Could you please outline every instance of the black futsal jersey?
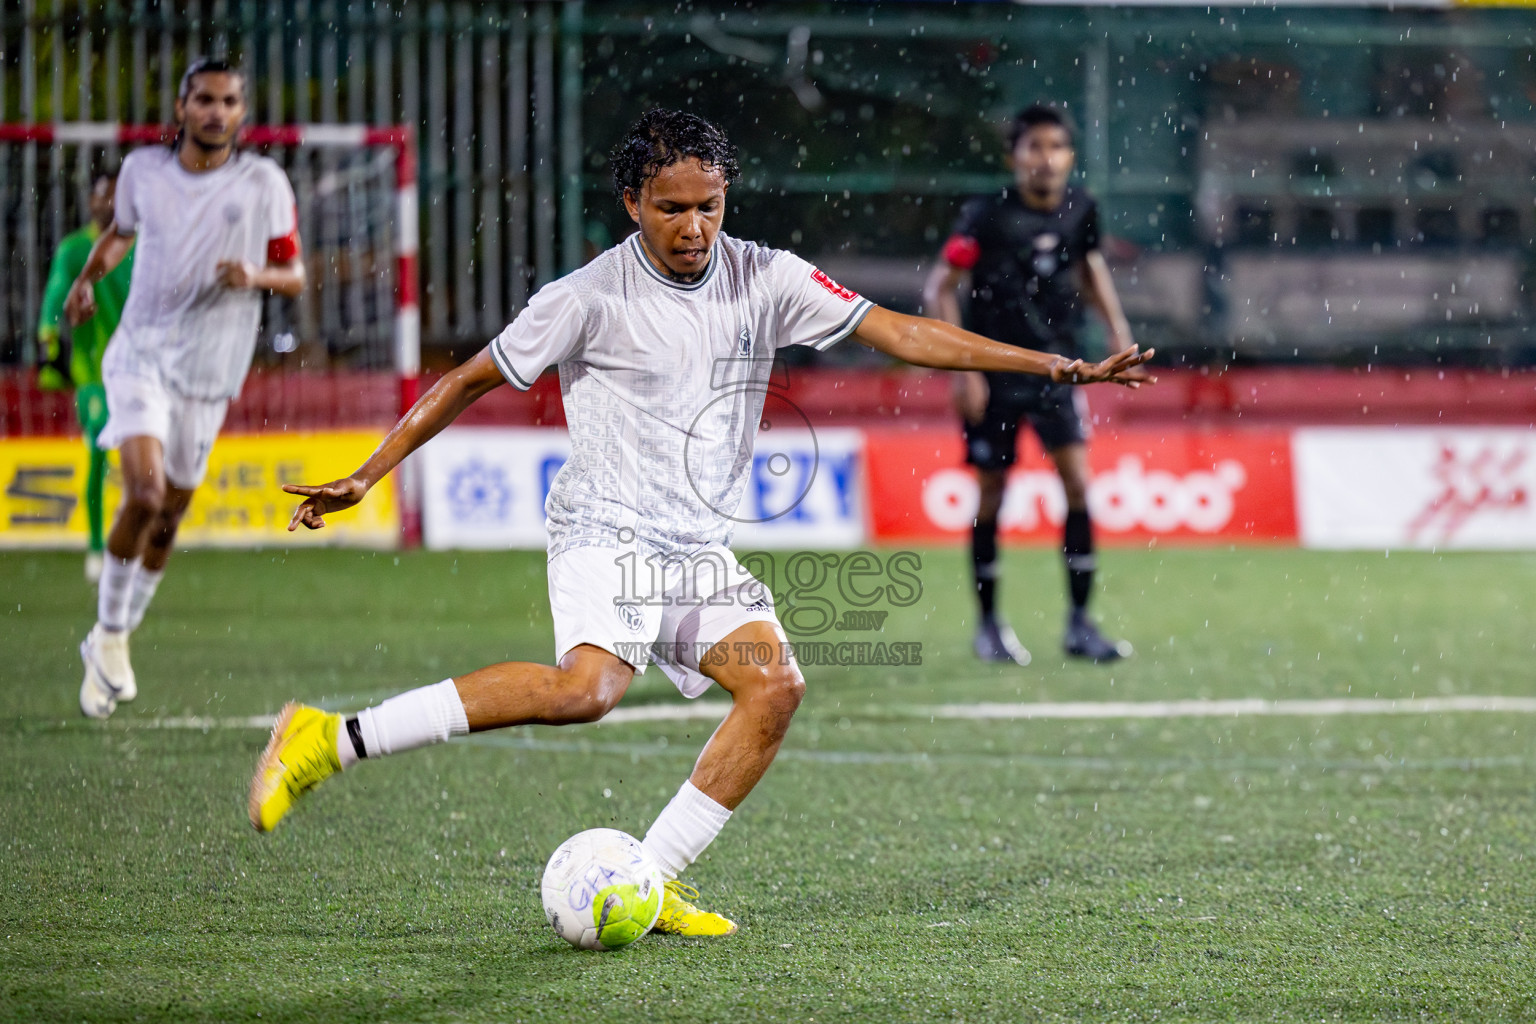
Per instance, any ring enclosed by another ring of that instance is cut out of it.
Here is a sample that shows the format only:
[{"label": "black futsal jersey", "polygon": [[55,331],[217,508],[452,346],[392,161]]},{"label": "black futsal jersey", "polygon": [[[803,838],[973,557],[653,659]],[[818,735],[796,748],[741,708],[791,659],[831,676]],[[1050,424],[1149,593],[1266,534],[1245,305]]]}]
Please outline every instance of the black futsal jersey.
[{"label": "black futsal jersey", "polygon": [[[964,205],[942,255],[953,266],[970,271],[972,292],[967,325],[975,332],[998,341],[1077,359],[1078,335],[1082,320],[1079,268],[1099,244],[1096,202],[1085,192],[1069,187],[1055,210],[1041,211],[1026,206],[1015,189],[970,199]],[[968,463],[987,470],[1005,469],[1016,462],[1018,423],[1027,419],[1047,451],[1087,441],[1090,427],[1082,394],[1074,386],[1027,374],[986,372],[989,399],[981,421],[963,423]]]},{"label": "black futsal jersey", "polygon": [[1061,203],[1051,212],[1027,207],[1016,189],[971,198],[963,205],[943,254],[950,265],[971,271],[972,291],[968,326],[978,334],[1003,342],[1076,358],[1078,333],[1082,322],[1079,270],[1087,254],[1099,247],[1097,203],[1086,192],[1068,186]]}]

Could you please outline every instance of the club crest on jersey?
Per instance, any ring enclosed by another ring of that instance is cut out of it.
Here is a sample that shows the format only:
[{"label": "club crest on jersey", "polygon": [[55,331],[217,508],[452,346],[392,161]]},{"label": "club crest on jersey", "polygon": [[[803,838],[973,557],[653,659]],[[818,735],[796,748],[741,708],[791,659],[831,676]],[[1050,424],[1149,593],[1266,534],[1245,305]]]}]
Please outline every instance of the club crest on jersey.
[{"label": "club crest on jersey", "polygon": [[1060,266],[1058,247],[1061,241],[1060,236],[1054,233],[1043,233],[1035,238],[1033,243],[1035,251],[1032,260],[1032,266],[1035,274],[1041,277],[1049,277],[1055,274]]},{"label": "club crest on jersey", "polygon": [[813,268],[812,279],[832,294],[845,301],[852,301],[857,298],[857,293],[840,285],[828,276],[825,272],[818,268]]},{"label": "club crest on jersey", "polygon": [[749,326],[744,324],[740,326],[737,340],[738,350],[738,354],[742,356],[750,356],[752,349],[752,338]]},{"label": "club crest on jersey", "polygon": [[222,213],[225,220],[228,224],[233,225],[237,223],[241,217],[241,208],[237,203],[231,202],[225,204],[222,209]]}]

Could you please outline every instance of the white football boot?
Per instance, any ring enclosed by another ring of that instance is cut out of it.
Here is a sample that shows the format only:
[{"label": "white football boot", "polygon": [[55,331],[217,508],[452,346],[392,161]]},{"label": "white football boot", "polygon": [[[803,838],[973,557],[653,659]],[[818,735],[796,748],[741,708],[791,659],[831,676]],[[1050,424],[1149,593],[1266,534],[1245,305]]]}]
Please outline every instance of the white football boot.
[{"label": "white football boot", "polygon": [[105,718],[111,714],[116,704],[132,701],[137,695],[136,681],[129,657],[128,633],[107,631],[98,623],[79,647],[86,671],[81,691],[81,709],[89,717]]},{"label": "white football boot", "polygon": [[81,713],[90,718],[103,719],[109,718],[115,710],[117,702],[115,694],[106,684],[90,659],[84,656],[85,643],[82,643],[82,654],[85,668],[84,676],[79,695]]}]

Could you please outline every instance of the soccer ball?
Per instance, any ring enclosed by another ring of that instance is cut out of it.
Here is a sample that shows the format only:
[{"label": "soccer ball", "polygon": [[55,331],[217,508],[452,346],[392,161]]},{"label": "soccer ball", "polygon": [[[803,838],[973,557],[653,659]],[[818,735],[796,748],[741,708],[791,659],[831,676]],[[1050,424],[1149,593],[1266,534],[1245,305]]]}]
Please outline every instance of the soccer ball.
[{"label": "soccer ball", "polygon": [[551,857],[542,876],[541,891],[546,918],[556,934],[578,948],[593,950],[620,949],[645,935],[655,923],[662,905],[663,876],[645,855],[638,840],[621,831],[604,827],[582,831],[563,842]]}]

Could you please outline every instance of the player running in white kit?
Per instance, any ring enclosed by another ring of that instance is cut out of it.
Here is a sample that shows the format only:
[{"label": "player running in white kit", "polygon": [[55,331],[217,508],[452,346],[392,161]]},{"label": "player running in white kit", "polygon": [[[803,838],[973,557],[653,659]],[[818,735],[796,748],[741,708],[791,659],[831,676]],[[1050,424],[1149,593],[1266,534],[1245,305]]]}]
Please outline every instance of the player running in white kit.
[{"label": "player running in white kit", "polygon": [[480,397],[506,381],[523,390],[549,365],[558,364],[573,450],[546,501],[556,666],[507,662],[420,688],[348,717],[294,703],[283,709],[252,783],[248,811],[256,829],[270,831],[308,788],[359,761],[419,747],[460,734],[515,725],[590,722],[607,715],[651,659],[690,698],[718,683],[733,702],[683,786],[645,835],[643,847],[668,880],[657,931],[694,935],[729,935],[735,923],[688,902],[697,895],[675,880],[703,851],[773,761],[805,686],[767,589],[738,563],[728,548],[734,514],[751,476],[754,444],[775,353],[789,346],[827,347],[846,337],[922,366],[1005,369],[1082,382],[1110,380],[1134,386],[1147,378],[1134,347],[1095,366],[998,344],[947,324],[881,310],[795,255],[720,234],[727,187],[740,174],[734,150],[718,128],[691,114],[654,109],[635,124],[613,155],[615,184],[639,232],[580,270],[543,288],[514,322],[482,352],[443,378],[403,419],[355,475],[322,486],[285,488],[307,496],[290,525],[320,528],[325,514],[356,504],[387,472]]},{"label": "player running in white kit", "polygon": [[173,147],[145,147],[126,156],[118,178],[114,230],[103,231],[66,301],[66,314],[77,324],[95,313],[91,285],[111,270],[138,240],[129,298],[102,360],[109,418],[99,438],[102,448],[118,448],[123,478],[123,500],[109,534],[98,598],[98,622],[80,647],[85,669],[79,703],[85,715],[103,719],[138,693],[128,650],[128,636],[142,619],[160,581],[181,518],[202,479],[230,399],[239,393],[252,359],[265,291],[297,296],[304,285],[293,190],[281,168],[269,158],[236,150],[233,144],[246,112],[243,75],[223,61],[199,60],[183,76],[175,109],[180,131]]}]

